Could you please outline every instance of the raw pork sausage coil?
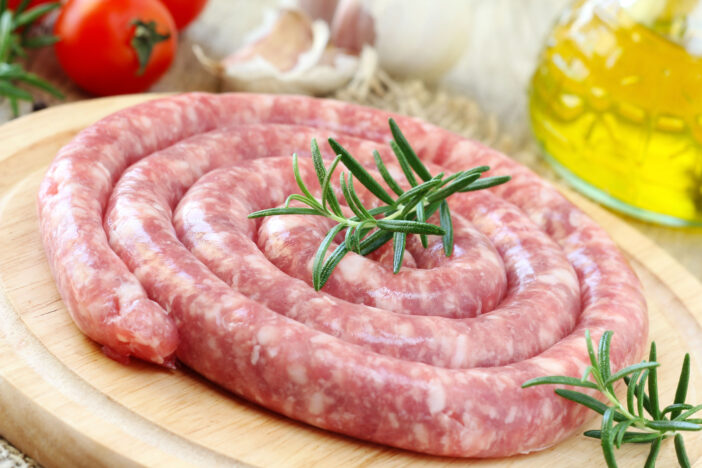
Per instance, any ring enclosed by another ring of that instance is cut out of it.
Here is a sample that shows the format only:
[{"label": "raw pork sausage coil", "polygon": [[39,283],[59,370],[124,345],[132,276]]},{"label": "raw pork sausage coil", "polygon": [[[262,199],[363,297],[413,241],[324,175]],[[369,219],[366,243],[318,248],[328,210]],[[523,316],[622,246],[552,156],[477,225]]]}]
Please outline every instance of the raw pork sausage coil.
[{"label": "raw pork sausage coil", "polygon": [[[584,422],[587,410],[554,395],[552,385],[520,389],[525,380],[544,375],[581,375],[589,362],[583,333],[588,328],[596,341],[606,329],[614,331],[611,361],[615,370],[638,360],[649,333],[646,308],[639,281],[605,232],[538,176],[498,152],[416,119],[393,116],[430,171],[452,173],[479,165],[490,165],[490,174],[511,174],[511,182],[485,191],[455,194],[449,200],[454,220],[455,252],[445,258],[439,237],[430,237],[427,250],[411,235],[401,273],[392,275],[392,252],[387,245],[366,258],[349,252],[320,293],[311,286],[312,257],[331,224],[322,217],[292,216],[247,219],[248,213],[281,205],[296,190],[290,155],[299,153],[301,175],[309,187],[318,187],[309,155],[310,140],[334,137],[370,169],[375,148],[392,171],[401,175],[387,146],[389,113],[334,101],[292,96],[187,94],[153,101],[114,114],[88,128],[58,153],[41,186],[38,201],[43,242],[60,293],[78,327],[115,359],[126,361],[131,356],[172,367],[175,358],[238,395],[285,415],[319,427],[384,444],[432,454],[467,457],[497,457],[539,450],[565,438]],[[373,197],[359,188],[363,202],[372,207]],[[324,158],[334,158],[333,152],[323,149]]]}]

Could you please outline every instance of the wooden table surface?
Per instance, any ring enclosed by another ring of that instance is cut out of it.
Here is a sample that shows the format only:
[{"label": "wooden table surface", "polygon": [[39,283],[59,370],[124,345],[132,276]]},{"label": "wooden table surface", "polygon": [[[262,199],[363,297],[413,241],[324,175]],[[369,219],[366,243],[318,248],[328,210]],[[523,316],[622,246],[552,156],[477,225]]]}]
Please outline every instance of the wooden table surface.
[{"label": "wooden table surface", "polygon": [[[529,144],[528,124],[526,118],[526,84],[533,68],[542,40],[560,10],[569,0],[473,0],[470,15],[461,19],[472,32],[464,54],[456,66],[443,80],[442,84],[455,92],[467,95],[474,99],[486,110],[497,115],[503,129],[510,132],[525,145]],[[188,28],[179,39],[179,51],[173,67],[151,91],[218,91],[220,86],[217,79],[202,68],[192,52],[192,45],[200,44],[208,54],[214,57],[223,57],[241,44],[245,35],[262,20],[264,10],[278,4],[278,0],[211,0],[200,19]],[[702,280],[702,228],[671,228],[653,225],[620,215],[620,217],[655,241],[698,278]],[[66,102],[91,98],[71,83],[59,68],[51,49],[37,51],[27,62],[28,68],[56,84],[67,96]],[[12,459],[12,455],[0,449],[0,466]],[[59,104],[55,99],[40,96],[49,105]],[[543,176],[552,177],[552,171],[542,171]],[[488,70],[490,73],[478,74],[474,70]]]}]

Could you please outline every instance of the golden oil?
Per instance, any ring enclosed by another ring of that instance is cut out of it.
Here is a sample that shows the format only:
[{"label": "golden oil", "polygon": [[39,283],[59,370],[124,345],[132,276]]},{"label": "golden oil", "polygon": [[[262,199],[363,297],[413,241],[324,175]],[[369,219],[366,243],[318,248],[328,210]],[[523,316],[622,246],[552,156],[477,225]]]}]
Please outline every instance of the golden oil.
[{"label": "golden oil", "polygon": [[702,225],[702,32],[698,18],[702,13],[702,0],[611,0],[605,1],[581,0],[565,13],[548,38],[532,80],[530,92],[530,113],[533,132],[556,169],[578,188],[593,198],[615,208],[648,220],[674,225]]}]

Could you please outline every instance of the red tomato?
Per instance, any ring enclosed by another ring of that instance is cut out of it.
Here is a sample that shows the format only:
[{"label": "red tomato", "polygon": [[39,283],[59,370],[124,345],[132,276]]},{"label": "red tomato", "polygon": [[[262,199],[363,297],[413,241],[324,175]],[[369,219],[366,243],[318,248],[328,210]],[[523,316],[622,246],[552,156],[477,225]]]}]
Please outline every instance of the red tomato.
[{"label": "red tomato", "polygon": [[171,13],[179,30],[183,29],[193,21],[201,12],[208,0],[161,0]]},{"label": "red tomato", "polygon": [[[93,94],[104,95],[134,93],[146,90],[165,73],[171,64],[176,50],[177,32],[175,24],[169,12],[159,0],[69,0],[63,7],[55,25],[55,33],[61,40],[54,46],[61,66],[70,78],[83,89]],[[138,35],[140,44],[152,43],[153,47],[147,57],[140,57],[133,43]],[[140,26],[135,26],[134,21],[139,21]]]}]

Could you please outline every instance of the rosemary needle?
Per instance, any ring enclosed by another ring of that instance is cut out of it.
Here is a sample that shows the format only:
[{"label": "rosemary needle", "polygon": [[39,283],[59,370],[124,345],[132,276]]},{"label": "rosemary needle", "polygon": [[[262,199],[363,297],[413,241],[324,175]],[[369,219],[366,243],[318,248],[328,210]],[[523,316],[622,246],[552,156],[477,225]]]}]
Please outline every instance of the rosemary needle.
[{"label": "rosemary needle", "polygon": [[[295,179],[301,193],[289,195],[284,206],[249,213],[249,218],[279,215],[315,215],[330,218],[337,223],[327,234],[318,248],[313,261],[313,286],[317,291],[322,288],[341,259],[350,251],[366,256],[391,240],[393,241],[393,273],[399,273],[405,252],[407,235],[418,234],[424,247],[428,246],[426,235],[441,235],[445,254],[449,257],[453,251],[453,224],[447,198],[455,193],[484,189],[505,183],[510,180],[510,176],[480,178],[489,170],[489,166],[481,166],[447,176],[442,173],[433,176],[419,158],[394,120],[390,118],[389,122],[393,140],[389,144],[410,187],[406,192],[389,172],[378,152],[374,151],[373,155],[377,169],[386,185],[397,197],[392,196],[345,148],[332,138],[327,141],[337,157],[326,168],[316,140],[312,139],[311,152],[314,169],[320,185],[320,199],[315,198],[300,176],[298,157],[294,153],[292,162]],[[345,202],[355,216],[347,217],[342,212],[340,202],[331,186],[331,177],[340,162],[348,171],[340,171],[339,178],[340,188]],[[356,180],[383,203],[376,208],[368,210],[360,200],[354,185]],[[328,257],[327,252],[334,238],[345,230],[345,238]],[[435,225],[426,221],[439,210],[440,225]],[[291,200],[301,202],[306,207],[289,207]]]}]

